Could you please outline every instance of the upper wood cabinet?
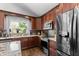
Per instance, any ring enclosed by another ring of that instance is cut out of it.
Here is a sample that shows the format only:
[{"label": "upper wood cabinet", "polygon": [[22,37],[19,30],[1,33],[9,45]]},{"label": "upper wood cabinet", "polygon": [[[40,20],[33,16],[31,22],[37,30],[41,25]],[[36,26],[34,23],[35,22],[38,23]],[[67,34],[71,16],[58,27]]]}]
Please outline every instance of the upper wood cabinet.
[{"label": "upper wood cabinet", "polygon": [[59,5],[56,9],[56,16],[61,13],[63,13],[63,4],[59,4]]},{"label": "upper wood cabinet", "polygon": [[53,17],[52,13],[53,14],[51,11],[49,14],[49,17],[50,21]]},{"label": "upper wood cabinet", "polygon": [[36,18],[36,28],[37,30],[41,30],[42,28],[42,19],[40,18]]},{"label": "upper wood cabinet", "polygon": [[72,9],[76,7],[74,6],[79,6],[79,4],[75,3],[60,3],[57,7],[53,9],[41,17],[42,18],[43,24],[47,21],[52,20],[52,21],[55,20],[56,16],[59,14]]},{"label": "upper wood cabinet", "polygon": [[76,3],[63,3],[59,4],[59,5],[56,9],[56,15],[61,14],[59,13],[63,13],[74,8],[76,8],[74,7],[78,4]]},{"label": "upper wood cabinet", "polygon": [[74,3],[63,3],[63,12],[70,10],[74,8],[76,8],[74,7],[78,4]]},{"label": "upper wood cabinet", "polygon": [[0,11],[0,30],[4,30],[4,17],[5,17],[4,13]]},{"label": "upper wood cabinet", "polygon": [[72,9],[76,7],[77,5],[77,3],[63,3],[63,11],[67,11]]},{"label": "upper wood cabinet", "polygon": [[32,29],[36,29],[36,18],[34,17],[30,17],[30,18],[32,25]]}]

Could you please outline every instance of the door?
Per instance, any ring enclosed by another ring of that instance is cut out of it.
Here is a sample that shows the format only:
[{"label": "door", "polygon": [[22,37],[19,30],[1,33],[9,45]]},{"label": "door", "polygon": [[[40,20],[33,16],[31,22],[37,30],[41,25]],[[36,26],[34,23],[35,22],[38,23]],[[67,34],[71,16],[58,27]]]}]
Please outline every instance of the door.
[{"label": "door", "polygon": [[57,48],[58,50],[62,50],[62,45],[61,47],[62,43],[61,40],[62,42],[62,38],[63,37],[59,36],[62,30],[62,21],[61,21],[63,17],[61,14],[57,16],[56,25],[57,23],[57,41],[56,39],[57,43]]},{"label": "door", "polygon": [[21,45],[22,49],[30,48],[29,47],[29,42],[28,38],[21,38]]},{"label": "door", "polygon": [[72,23],[73,20],[72,20],[74,16],[73,15],[73,10],[71,10],[69,11],[59,15],[57,18],[57,50],[58,50],[66,54],[67,55],[72,55],[72,53],[70,53],[74,51],[72,50],[71,50],[70,41],[71,40],[72,42],[71,35],[71,27],[73,26]]},{"label": "door", "polygon": [[40,45],[40,38],[36,36],[34,37],[30,37],[29,40],[29,47],[41,46]]},{"label": "door", "polygon": [[34,41],[35,40],[34,37],[30,37],[29,40],[29,47],[34,47],[35,46]]},{"label": "door", "polygon": [[74,41],[73,39],[74,43],[74,54],[75,56],[79,56],[79,8],[75,8],[74,12],[75,14],[75,16],[76,20],[75,18],[74,23],[73,33],[73,37]]}]

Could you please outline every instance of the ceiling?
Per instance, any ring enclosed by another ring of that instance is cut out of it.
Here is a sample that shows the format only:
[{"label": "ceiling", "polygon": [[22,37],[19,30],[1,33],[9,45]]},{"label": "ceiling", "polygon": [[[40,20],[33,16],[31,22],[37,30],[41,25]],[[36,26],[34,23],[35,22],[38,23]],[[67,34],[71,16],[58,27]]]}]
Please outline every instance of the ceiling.
[{"label": "ceiling", "polygon": [[59,4],[57,3],[25,3],[23,4],[17,4],[16,6],[20,7],[21,8],[26,11],[27,11],[32,14],[34,14],[32,15],[38,17],[44,14]]},{"label": "ceiling", "polygon": [[0,2],[0,9],[13,12],[20,13],[26,15],[28,15],[38,17],[44,14],[59,4],[60,3],[3,3],[1,4]]}]

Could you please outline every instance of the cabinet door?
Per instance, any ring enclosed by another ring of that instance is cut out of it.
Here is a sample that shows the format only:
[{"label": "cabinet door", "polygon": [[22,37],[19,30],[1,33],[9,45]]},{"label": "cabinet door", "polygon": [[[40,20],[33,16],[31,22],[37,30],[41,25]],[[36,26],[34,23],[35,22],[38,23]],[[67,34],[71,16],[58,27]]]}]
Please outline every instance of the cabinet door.
[{"label": "cabinet door", "polygon": [[49,40],[49,44],[48,42],[49,46],[49,52],[51,56],[56,56],[57,55],[56,52],[56,42],[52,40]]},{"label": "cabinet door", "polygon": [[76,4],[77,3],[63,3],[63,12],[70,10],[74,8],[75,8]]},{"label": "cabinet door", "polygon": [[29,47],[29,45],[28,38],[24,38],[22,39],[21,40],[21,48],[24,49]]},{"label": "cabinet door", "polygon": [[29,47],[39,46],[41,41],[38,37],[31,37],[29,40]]},{"label": "cabinet door", "polygon": [[34,17],[30,17],[30,19],[32,23],[32,29],[36,29],[36,18]]},{"label": "cabinet door", "polygon": [[40,44],[41,41],[39,37],[34,37],[33,40],[35,46],[40,46],[41,42]]},{"label": "cabinet door", "polygon": [[4,28],[4,13],[2,12],[0,12],[0,30],[3,30]]},{"label": "cabinet door", "polygon": [[42,29],[42,28],[41,25],[42,27],[41,20],[42,22],[41,18],[38,18],[36,21],[36,29]]},{"label": "cabinet door", "polygon": [[29,40],[29,47],[34,47],[35,46],[34,42],[34,38],[32,37],[30,37]]}]

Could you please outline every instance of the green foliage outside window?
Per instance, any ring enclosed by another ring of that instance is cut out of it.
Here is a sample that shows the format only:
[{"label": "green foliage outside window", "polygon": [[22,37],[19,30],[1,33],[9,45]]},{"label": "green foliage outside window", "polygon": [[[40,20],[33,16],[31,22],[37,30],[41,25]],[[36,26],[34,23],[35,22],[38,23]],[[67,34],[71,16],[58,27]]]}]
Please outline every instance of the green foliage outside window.
[{"label": "green foliage outside window", "polygon": [[19,22],[19,33],[26,33],[27,26],[26,25],[24,22]]}]

